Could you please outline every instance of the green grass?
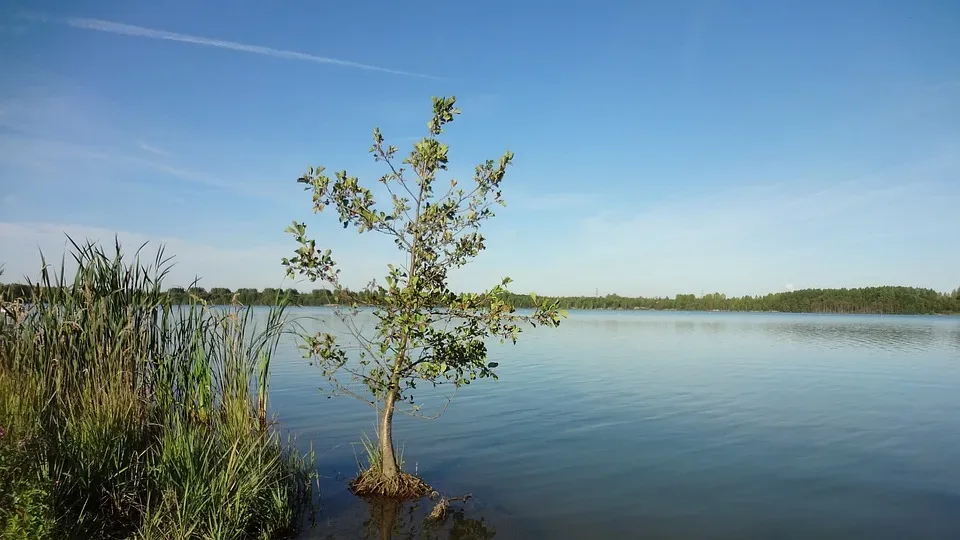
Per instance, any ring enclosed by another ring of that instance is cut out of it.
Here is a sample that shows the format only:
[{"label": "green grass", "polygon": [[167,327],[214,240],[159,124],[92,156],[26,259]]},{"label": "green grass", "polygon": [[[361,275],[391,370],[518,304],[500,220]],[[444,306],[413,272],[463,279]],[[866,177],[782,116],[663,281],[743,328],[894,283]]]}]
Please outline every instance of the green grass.
[{"label": "green grass", "polygon": [[209,308],[197,299],[182,306],[171,305],[160,289],[170,264],[161,251],[151,263],[126,262],[118,244],[110,255],[94,244],[73,245],[75,279],[67,282],[64,262],[58,272],[45,265],[28,303],[0,301],[8,315],[0,314],[0,538],[65,538],[218,539],[279,538],[295,534],[311,504],[312,453],[301,457],[267,419],[267,392],[270,361],[286,325],[282,300],[267,315],[266,322],[257,328],[251,310],[240,306]]}]

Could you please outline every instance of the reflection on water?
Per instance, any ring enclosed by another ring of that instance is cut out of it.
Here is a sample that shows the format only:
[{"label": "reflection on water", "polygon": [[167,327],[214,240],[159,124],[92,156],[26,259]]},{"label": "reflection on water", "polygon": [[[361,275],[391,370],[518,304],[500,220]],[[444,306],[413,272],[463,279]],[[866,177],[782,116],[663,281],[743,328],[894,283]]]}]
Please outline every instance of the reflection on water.
[{"label": "reflection on water", "polygon": [[[768,334],[775,339],[806,342],[832,347],[851,345],[893,349],[899,347],[927,349],[936,340],[960,341],[960,327],[955,318],[930,317],[928,321],[918,322],[922,317],[789,314],[689,313],[677,312],[669,319],[660,313],[624,314],[613,313],[611,318],[602,318],[591,312],[582,312],[579,317],[568,321],[569,325],[602,331],[611,336],[631,331],[636,335],[668,331],[678,334],[720,334],[724,333],[751,334]],[[952,331],[944,331],[952,325]]]},{"label": "reflection on water", "polygon": [[361,540],[385,540],[398,539],[421,540],[488,540],[496,537],[496,530],[473,510],[461,505],[451,507],[443,517],[439,518],[429,516],[435,504],[427,499],[405,503],[381,499],[365,499],[358,503],[353,511],[344,513],[305,531],[301,538],[305,539],[328,540],[349,538]]},{"label": "reflection on water", "polygon": [[[400,508],[391,526],[391,515],[351,496],[337,476],[350,476],[357,468],[352,442],[375,432],[373,410],[349,398],[326,399],[317,389],[322,380],[289,342],[282,344],[271,389],[272,408],[284,426],[315,446],[323,496],[323,512],[309,538],[380,538],[386,529],[394,538],[447,538],[456,531],[475,530],[477,539],[495,533],[497,539],[558,538],[820,538],[925,539],[960,538],[960,474],[955,449],[960,447],[960,317],[921,317],[657,312],[575,312],[559,329],[527,331],[517,346],[491,346],[491,360],[500,362],[500,380],[466,386],[443,417],[433,422],[399,417],[395,430],[409,468],[446,493],[474,493],[458,521],[451,516],[440,533],[423,524],[431,504]],[[303,310],[319,319],[305,324],[317,327],[332,324],[325,310]]]},{"label": "reflection on water", "polygon": [[814,342],[830,347],[841,348],[849,346],[860,347],[874,347],[891,350],[904,348],[922,350],[929,348],[938,340],[942,340],[947,335],[930,326],[860,323],[818,323],[801,325],[795,324],[769,324],[767,330],[781,339]]}]

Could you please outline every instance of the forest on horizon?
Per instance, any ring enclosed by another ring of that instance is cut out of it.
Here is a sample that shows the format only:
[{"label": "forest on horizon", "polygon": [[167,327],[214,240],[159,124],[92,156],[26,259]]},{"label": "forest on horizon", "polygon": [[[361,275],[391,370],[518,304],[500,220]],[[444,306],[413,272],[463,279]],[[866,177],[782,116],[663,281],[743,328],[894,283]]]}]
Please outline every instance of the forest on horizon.
[{"label": "forest on horizon", "polygon": [[[960,314],[960,288],[948,293],[943,293],[927,288],[896,286],[882,286],[844,289],[808,289],[754,296],[729,297],[721,293],[713,293],[700,296],[692,294],[679,294],[673,297],[627,297],[619,295],[540,297],[551,300],[559,300],[561,309],[574,309],[713,311],[880,314]],[[315,289],[309,292],[301,292],[296,289],[256,288],[231,289],[220,287],[207,289],[200,287],[172,287],[166,291],[174,302],[183,302],[191,295],[211,304],[273,305],[285,294],[294,305],[309,306],[333,305],[357,301],[367,304],[377,304],[380,293],[376,291],[345,292],[339,295],[328,289]],[[22,284],[0,284],[0,296],[7,300],[28,299],[30,295],[30,286]],[[533,307],[533,301],[530,295],[510,293],[504,298],[518,309]]]}]

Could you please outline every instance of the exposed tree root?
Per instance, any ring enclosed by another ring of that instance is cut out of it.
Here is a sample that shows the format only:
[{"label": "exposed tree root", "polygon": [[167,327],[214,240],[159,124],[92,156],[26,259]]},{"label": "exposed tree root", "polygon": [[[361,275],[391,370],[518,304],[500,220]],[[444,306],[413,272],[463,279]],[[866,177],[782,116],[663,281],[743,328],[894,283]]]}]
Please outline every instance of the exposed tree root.
[{"label": "exposed tree root", "polygon": [[450,504],[448,499],[444,497],[441,497],[434,507],[428,518],[432,520],[442,521],[447,517],[447,513],[450,509]]},{"label": "exposed tree root", "polygon": [[439,521],[444,521],[451,507],[451,502],[460,501],[466,501],[472,497],[472,494],[467,494],[462,496],[449,498],[442,496],[434,490],[431,494],[431,499],[439,497],[438,501],[435,505],[432,511],[428,517],[428,519]]},{"label": "exposed tree root", "polygon": [[432,491],[431,487],[424,481],[417,477],[401,471],[396,477],[390,478],[386,477],[377,469],[365,469],[350,484],[351,491],[356,495],[362,497],[382,497],[402,501],[422,499],[428,493]]}]

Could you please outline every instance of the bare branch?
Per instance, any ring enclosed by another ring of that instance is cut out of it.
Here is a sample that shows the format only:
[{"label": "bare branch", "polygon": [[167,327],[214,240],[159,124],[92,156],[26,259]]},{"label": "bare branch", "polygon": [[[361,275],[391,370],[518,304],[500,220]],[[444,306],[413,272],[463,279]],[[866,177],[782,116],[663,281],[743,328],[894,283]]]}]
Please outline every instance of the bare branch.
[{"label": "bare branch", "polygon": [[444,414],[456,396],[457,392],[459,388],[455,386],[452,395],[446,397],[446,403],[440,408],[436,414],[428,416],[417,410],[397,409],[401,412],[412,417],[416,417],[427,420],[435,420]]}]

